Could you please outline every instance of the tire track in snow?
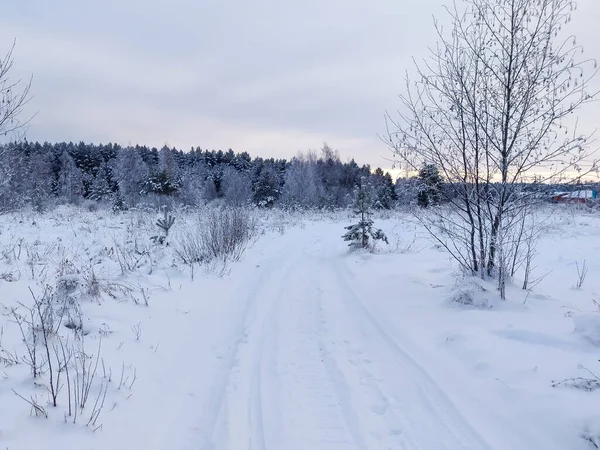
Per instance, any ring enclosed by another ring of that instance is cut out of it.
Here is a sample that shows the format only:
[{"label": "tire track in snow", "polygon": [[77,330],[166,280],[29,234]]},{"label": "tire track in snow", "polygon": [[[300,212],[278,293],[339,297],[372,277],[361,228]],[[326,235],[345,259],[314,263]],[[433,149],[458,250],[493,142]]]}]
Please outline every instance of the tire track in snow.
[{"label": "tire track in snow", "polygon": [[369,448],[365,443],[361,433],[360,423],[353,409],[351,402],[351,390],[344,374],[340,369],[331,353],[327,351],[324,336],[326,332],[326,319],[322,305],[323,299],[323,290],[318,286],[313,286],[317,294],[318,302],[317,307],[318,329],[318,345],[320,349],[320,353],[323,363],[341,406],[347,424],[357,450],[368,450]]},{"label": "tire track in snow", "polygon": [[249,283],[242,282],[236,292],[235,297],[242,298],[243,308],[236,321],[235,331],[235,337],[229,345],[229,349],[223,358],[220,370],[216,374],[210,399],[206,408],[207,416],[201,425],[203,429],[200,446],[200,450],[215,450],[226,447],[222,446],[222,442],[227,442],[231,436],[228,429],[228,407],[227,403],[228,391],[230,391],[234,375],[239,375],[240,357],[243,352],[243,348],[251,334],[251,329],[256,319],[259,297],[262,291],[277,274],[282,266],[282,260],[273,257],[267,265],[261,268],[257,278],[252,278]]},{"label": "tire track in snow", "polygon": [[[424,450],[416,445],[403,430],[409,427],[406,420],[399,417],[392,408],[388,407],[387,397],[380,389],[373,376],[364,366],[372,361],[363,359],[363,364],[357,364],[355,360],[361,357],[362,352],[349,349],[340,349],[345,343],[348,348],[352,342],[364,337],[364,330],[357,330],[354,317],[349,313],[342,296],[336,289],[336,275],[332,276],[331,269],[326,265],[331,262],[327,259],[323,261],[320,284],[326,289],[333,287],[333,292],[326,291],[329,295],[325,303],[320,303],[320,312],[323,324],[323,342],[330,343],[323,346],[323,352],[326,357],[325,361],[329,367],[335,367],[331,371],[344,374],[344,392],[339,395],[345,397],[346,408],[353,413],[352,426],[371,438],[366,448],[417,450]],[[334,327],[330,330],[324,325],[329,323]]]},{"label": "tire track in snow", "polygon": [[258,340],[257,347],[252,358],[253,366],[250,397],[248,409],[248,424],[251,432],[250,439],[250,450],[267,450],[264,422],[262,399],[262,374],[266,339],[271,336],[271,342],[275,342],[276,338],[276,334],[275,330],[276,322],[275,318],[279,309],[280,302],[288,286],[289,277],[295,267],[295,263],[291,263],[285,270],[284,276],[278,281],[279,286],[269,304],[268,309],[262,323]]},{"label": "tire track in snow", "polygon": [[[377,362],[380,366],[395,369],[393,374],[389,369],[387,376],[403,377],[407,384],[402,386],[389,386],[389,382],[371,377],[372,381],[385,397],[387,403],[384,407],[394,409],[394,414],[402,419],[401,427],[409,427],[406,431],[410,438],[406,444],[421,449],[456,449],[483,450],[491,448],[463,417],[455,406],[422,367],[410,356],[402,348],[385,330],[360,299],[348,282],[347,273],[339,261],[333,261],[329,265],[339,288],[342,299],[349,309],[353,311],[352,316],[363,333],[372,337],[384,345],[369,349],[371,359],[384,347],[390,351],[391,355],[383,356]],[[418,417],[419,420],[429,419],[430,424],[419,423],[411,418],[411,413],[420,410],[425,413]]]},{"label": "tire track in snow", "polygon": [[271,449],[351,449],[364,450],[368,448],[365,444],[360,432],[357,419],[348,401],[348,387],[342,372],[337,369],[334,362],[326,354],[322,340],[323,328],[320,305],[322,300],[318,285],[313,282],[320,272],[314,258],[303,255],[296,266],[293,278],[286,284],[290,288],[277,318],[281,331],[277,344],[280,348],[277,352],[277,364],[280,369],[277,382],[280,386],[281,406],[281,425],[283,437]]}]

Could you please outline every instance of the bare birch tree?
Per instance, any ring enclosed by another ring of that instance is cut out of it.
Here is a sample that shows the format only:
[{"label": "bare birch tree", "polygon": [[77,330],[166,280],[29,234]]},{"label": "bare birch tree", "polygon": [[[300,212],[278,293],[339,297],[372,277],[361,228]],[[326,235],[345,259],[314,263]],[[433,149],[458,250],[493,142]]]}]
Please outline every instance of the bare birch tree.
[{"label": "bare birch tree", "polygon": [[13,42],[12,46],[4,58],[0,58],[0,135],[7,136],[20,131],[27,125],[28,120],[20,121],[19,117],[30,98],[31,78],[27,83],[23,83],[22,80],[11,80],[9,76],[14,64],[13,52],[16,44]]},{"label": "bare birch tree", "polygon": [[[9,78],[10,73],[14,63],[13,53],[15,45],[14,42],[10,49],[3,58],[0,56],[0,144],[2,143],[3,138],[13,139],[20,136],[17,134],[24,129],[28,121],[20,121],[19,117],[30,96],[31,79],[28,83],[24,84],[19,80],[14,81]],[[0,208],[0,213],[10,208],[13,200],[11,193],[11,183],[15,177],[15,159],[17,156],[9,147],[0,145]]]},{"label": "bare birch tree", "polygon": [[407,92],[400,96],[403,107],[396,115],[387,115],[388,134],[385,139],[397,157],[415,171],[425,164],[435,164],[445,180],[445,189],[441,193],[454,214],[439,211],[422,219],[434,237],[446,247],[466,272],[483,277],[498,277],[503,296],[506,273],[514,273],[514,267],[502,267],[504,262],[520,260],[514,254],[524,233],[520,230],[534,195],[520,188],[535,175],[540,183],[567,176],[581,176],[585,171],[597,169],[589,151],[590,137],[578,133],[573,114],[580,106],[593,100],[596,94],[589,89],[591,78],[597,74],[597,62],[582,57],[583,49],[572,35],[566,35],[564,29],[576,7],[575,0],[466,0],[447,9],[452,24],[448,33],[435,21],[438,43],[424,62],[416,64],[416,80],[407,79]]}]

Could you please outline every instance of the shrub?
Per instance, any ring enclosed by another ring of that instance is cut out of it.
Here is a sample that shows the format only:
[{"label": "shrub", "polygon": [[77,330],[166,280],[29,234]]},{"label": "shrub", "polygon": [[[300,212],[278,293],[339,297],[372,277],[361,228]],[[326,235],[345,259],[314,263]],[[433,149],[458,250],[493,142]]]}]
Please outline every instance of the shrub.
[{"label": "shrub", "polygon": [[183,231],[178,237],[175,250],[177,256],[182,263],[189,265],[207,263],[217,260],[225,263],[239,260],[250,243],[257,233],[257,226],[253,217],[247,209],[241,208],[231,208],[210,209],[203,221],[200,222],[196,228]]}]

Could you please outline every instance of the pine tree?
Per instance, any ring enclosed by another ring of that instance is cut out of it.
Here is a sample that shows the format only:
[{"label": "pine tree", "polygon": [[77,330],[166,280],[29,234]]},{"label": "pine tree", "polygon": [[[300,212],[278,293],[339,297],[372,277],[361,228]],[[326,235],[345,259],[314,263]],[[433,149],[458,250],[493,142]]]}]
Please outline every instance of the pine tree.
[{"label": "pine tree", "polygon": [[152,193],[160,195],[170,196],[174,194],[179,191],[180,187],[179,180],[174,180],[170,177],[168,172],[166,170],[162,170],[154,173],[150,175],[147,181],[144,186],[144,191],[147,193]]},{"label": "pine tree", "polygon": [[442,184],[442,180],[438,167],[432,164],[426,164],[419,170],[419,176],[420,184],[417,195],[417,199],[419,206],[425,208],[431,205],[439,204]]},{"label": "pine tree", "polygon": [[385,185],[389,188],[390,195],[390,199],[394,205],[398,200],[398,195],[396,191],[396,186],[391,174],[387,171],[384,176],[384,180]]},{"label": "pine tree", "polygon": [[93,179],[90,187],[89,198],[93,200],[100,201],[111,196],[112,195],[112,191],[109,184],[110,172],[108,166],[105,164],[101,165]]},{"label": "pine tree", "polygon": [[349,246],[367,248],[371,240],[381,240],[388,244],[387,238],[382,230],[373,228],[374,221],[371,218],[371,209],[373,201],[371,193],[372,191],[371,186],[367,184],[365,177],[362,177],[356,190],[355,189],[354,213],[360,216],[359,223],[345,227],[348,231],[342,236],[345,241],[350,241]]},{"label": "pine tree", "polygon": [[176,151],[164,146],[158,153],[158,171],[150,177],[150,191],[162,195],[172,195],[180,190],[180,179],[178,162],[176,156],[177,155]]},{"label": "pine tree", "polygon": [[280,189],[278,180],[276,175],[271,167],[264,167],[261,171],[253,187],[253,200],[256,205],[262,207],[272,207],[280,194]]},{"label": "pine tree", "polygon": [[372,206],[376,209],[392,209],[394,206],[398,198],[396,193],[395,188],[391,175],[385,171],[385,174],[381,168],[377,168],[371,177],[373,181],[375,198]]}]

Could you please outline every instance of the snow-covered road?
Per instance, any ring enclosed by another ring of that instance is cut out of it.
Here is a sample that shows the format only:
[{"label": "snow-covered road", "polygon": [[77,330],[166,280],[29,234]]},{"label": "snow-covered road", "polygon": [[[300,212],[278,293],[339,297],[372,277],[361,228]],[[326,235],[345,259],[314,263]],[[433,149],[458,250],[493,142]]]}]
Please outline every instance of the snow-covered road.
[{"label": "snow-covered road", "polygon": [[[200,330],[213,329],[211,333],[202,332],[200,373],[190,373],[181,387],[188,399],[172,406],[173,417],[155,442],[157,448],[217,450],[299,450],[327,449],[485,450],[511,444],[511,449],[555,448],[540,435],[542,447],[532,447],[531,436],[518,436],[522,431],[507,422],[496,422],[491,442],[469,420],[476,414],[479,422],[498,421],[498,416],[484,418],[480,415],[490,409],[485,403],[465,411],[449,398],[461,395],[462,389],[449,393],[428,372],[413,353],[420,353],[413,343],[403,339],[400,330],[387,328],[387,321],[373,313],[368,306],[370,292],[362,290],[369,283],[359,283],[348,267],[350,260],[343,244],[303,232],[282,236],[256,254],[253,269],[241,277],[231,276],[229,291],[216,300],[221,307],[196,315],[198,322],[191,325]],[[190,349],[183,343],[181,359],[190,356]],[[410,281],[399,273],[398,286]],[[511,436],[498,446],[498,435]]]},{"label": "snow-covered road", "polygon": [[239,318],[238,334],[230,359],[233,363],[214,386],[219,402],[215,404],[216,420],[209,430],[216,449],[373,449],[485,449],[489,447],[421,367],[403,351],[402,345],[391,338],[366,308],[354,290],[340,256],[320,257],[301,251],[290,251],[285,261],[265,266],[261,282],[247,291],[246,305]]}]

